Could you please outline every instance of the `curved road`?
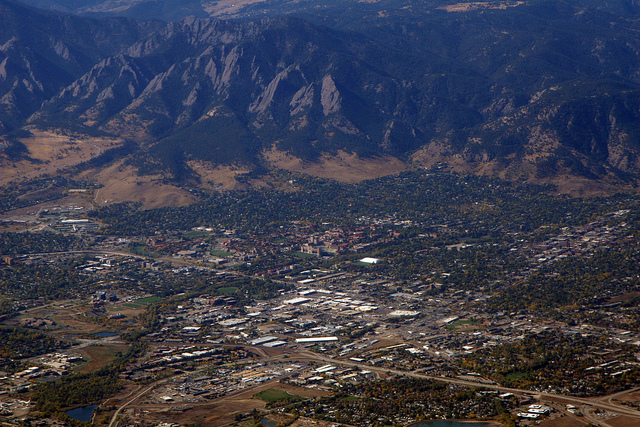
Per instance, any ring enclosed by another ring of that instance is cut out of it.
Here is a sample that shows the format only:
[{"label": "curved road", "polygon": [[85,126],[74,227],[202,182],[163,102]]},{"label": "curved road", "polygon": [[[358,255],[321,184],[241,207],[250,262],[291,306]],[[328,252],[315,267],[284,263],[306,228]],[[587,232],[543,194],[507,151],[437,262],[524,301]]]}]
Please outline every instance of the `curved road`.
[{"label": "curved road", "polygon": [[111,421],[108,427],[113,427],[113,426],[116,421],[118,416],[122,410],[139,398],[148,392],[152,390],[155,386],[159,384],[160,382],[153,384],[145,389],[141,391],[128,401],[118,408],[112,417]]},{"label": "curved road", "polygon": [[[338,360],[318,355],[314,353],[306,351],[301,351],[298,353],[309,358],[332,364],[357,367],[361,369],[383,373],[390,373],[402,376],[406,376],[414,378],[429,379],[466,386],[475,387],[481,387],[505,392],[523,394],[533,394],[578,406],[585,406],[598,408],[640,419],[640,411],[627,407],[615,404],[610,401],[611,398],[637,389],[634,389],[608,396],[593,398],[581,398],[572,396],[505,387],[499,385],[475,382],[461,379],[420,374],[413,372],[403,371],[392,369],[380,368],[349,361]],[[597,422],[602,425],[602,420]]]},{"label": "curved road", "polygon": [[[586,420],[593,424],[605,427],[612,427],[604,421],[596,418],[591,414],[590,409],[597,408],[635,418],[640,420],[640,411],[612,403],[612,399],[629,392],[639,390],[640,388],[633,389],[607,396],[592,398],[582,398],[557,394],[505,387],[499,385],[482,383],[454,378],[435,376],[406,371],[376,367],[346,360],[338,360],[320,355],[306,350],[283,350],[282,354],[268,357],[264,360],[281,360],[285,355],[288,361],[305,360],[312,360],[329,364],[349,366],[384,374],[388,373],[415,378],[428,379],[470,387],[481,387],[495,390],[506,393],[533,394],[564,403],[581,407]],[[114,427],[117,417],[125,408],[160,384],[171,380],[177,377],[170,377],[155,382],[124,403],[113,415],[109,427]],[[236,346],[255,350],[262,350],[261,346],[238,345]],[[234,396],[228,395],[219,399],[226,399]],[[214,403],[217,399],[206,404]],[[222,346],[235,346],[226,344]],[[231,393],[234,395],[239,393]]]},{"label": "curved road", "polygon": [[[326,363],[357,367],[361,369],[383,373],[391,373],[396,375],[435,380],[471,387],[481,387],[506,392],[522,394],[533,394],[582,407],[586,419],[605,427],[609,426],[604,421],[593,418],[589,412],[589,408],[598,408],[635,418],[640,420],[640,411],[631,408],[626,406],[613,403],[613,399],[630,392],[640,390],[640,387],[606,396],[591,398],[582,398],[557,394],[505,387],[494,384],[481,383],[455,378],[443,377],[421,374],[413,372],[374,367],[351,361],[333,359],[304,350],[299,351],[292,350],[283,352],[283,354],[288,354],[291,360],[298,358],[315,360]],[[123,251],[103,250],[78,250],[62,252],[31,254],[29,255],[45,255],[82,253],[93,254],[105,254],[121,256],[129,256],[144,259],[148,257]],[[120,407],[113,416],[109,427],[113,427],[116,418],[123,409],[148,392],[161,382],[167,381],[172,378],[167,378],[144,389]],[[163,260],[185,265],[191,265],[191,263],[171,258]],[[243,345],[238,346],[262,350],[260,347]],[[264,351],[259,352],[264,355]]]}]

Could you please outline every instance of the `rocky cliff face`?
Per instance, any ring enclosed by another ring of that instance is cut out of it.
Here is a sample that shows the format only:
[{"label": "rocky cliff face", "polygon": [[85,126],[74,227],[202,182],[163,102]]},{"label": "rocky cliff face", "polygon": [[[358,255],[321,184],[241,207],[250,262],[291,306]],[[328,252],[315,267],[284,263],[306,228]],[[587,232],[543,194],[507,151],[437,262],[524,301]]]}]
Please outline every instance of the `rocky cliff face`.
[{"label": "rocky cliff face", "polygon": [[[205,19],[189,18],[172,24],[149,39],[136,43],[117,56],[103,60],[46,104],[44,109],[30,120],[34,123],[61,123],[78,118],[85,126],[133,137],[143,135],[148,143],[222,114],[225,118],[229,114],[265,148],[275,141],[302,155],[314,155],[326,149],[369,149],[393,151],[395,142],[386,135],[402,124],[411,138],[402,142],[407,146],[420,144],[419,133],[411,131],[412,125],[399,118],[406,110],[396,97],[408,97],[411,84],[371,65],[359,51],[360,41],[352,42],[343,34],[319,28],[295,19],[269,19],[254,23],[241,24]],[[208,135],[197,135],[200,144],[208,144]]]},{"label": "rocky cliff face", "polygon": [[38,110],[43,102],[53,97],[64,87],[82,75],[99,60],[110,56],[157,29],[160,24],[156,22],[142,22],[120,19],[95,20],[38,11],[10,1],[1,0],[0,5],[0,131],[7,132],[20,126],[26,117]]},{"label": "rocky cliff face", "polygon": [[[203,160],[217,164],[241,163],[254,166],[262,164],[261,153],[275,148],[309,161],[341,150],[362,156],[391,155],[407,160],[421,147],[440,161],[466,162],[474,167],[484,164],[515,168],[525,164],[527,173],[540,177],[569,173],[593,179],[609,174],[636,180],[640,155],[640,38],[636,37],[640,14],[636,5],[625,0],[590,2],[539,0],[511,3],[488,3],[482,7],[446,7],[430,0],[418,5],[405,2],[352,3],[337,17],[329,6],[312,18],[330,23],[334,29],[295,18],[281,17],[239,22],[190,17],[167,24],[110,19],[98,21],[38,12],[1,0],[10,18],[0,35],[0,84],[5,131],[25,124],[111,134],[137,140],[144,151],[131,161],[143,171],[167,170],[184,177],[188,160]],[[37,31],[27,34],[33,18],[43,21]]]}]

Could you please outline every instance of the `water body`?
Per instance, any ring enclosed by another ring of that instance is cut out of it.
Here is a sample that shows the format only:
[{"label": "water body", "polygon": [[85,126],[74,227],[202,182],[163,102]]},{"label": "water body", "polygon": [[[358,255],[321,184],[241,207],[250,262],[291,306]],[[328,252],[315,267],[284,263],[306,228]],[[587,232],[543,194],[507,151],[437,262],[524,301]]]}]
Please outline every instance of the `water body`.
[{"label": "water body", "polygon": [[102,332],[94,334],[97,338],[104,338],[118,335],[117,333],[111,332]]},{"label": "water body", "polygon": [[81,407],[70,410],[65,413],[75,420],[85,422],[90,422],[92,415],[94,411],[98,405],[90,405]]},{"label": "water body", "polygon": [[414,424],[408,427],[495,427],[495,424],[488,423],[484,422],[466,422],[443,420],[437,421],[427,421]]},{"label": "water body", "polygon": [[265,418],[260,421],[265,427],[274,427],[278,424],[270,420]]}]

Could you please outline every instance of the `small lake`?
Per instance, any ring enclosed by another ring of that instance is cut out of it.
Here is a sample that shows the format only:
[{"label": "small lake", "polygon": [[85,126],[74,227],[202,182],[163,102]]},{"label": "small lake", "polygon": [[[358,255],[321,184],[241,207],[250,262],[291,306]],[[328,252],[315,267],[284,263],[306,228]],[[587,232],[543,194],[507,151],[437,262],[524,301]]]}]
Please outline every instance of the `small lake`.
[{"label": "small lake", "polygon": [[94,411],[98,405],[90,405],[81,407],[70,410],[65,413],[75,420],[85,422],[90,422],[92,415]]},{"label": "small lake", "polygon": [[261,424],[265,426],[266,427],[274,427],[278,424],[277,423],[265,418],[260,420]]},{"label": "small lake", "polygon": [[93,335],[98,338],[104,338],[109,337],[116,336],[119,334],[112,332],[100,332]]},{"label": "small lake", "polygon": [[467,422],[456,421],[442,420],[435,421],[426,421],[413,424],[408,427],[495,427],[495,424],[488,423],[484,422],[475,422],[471,421]]}]

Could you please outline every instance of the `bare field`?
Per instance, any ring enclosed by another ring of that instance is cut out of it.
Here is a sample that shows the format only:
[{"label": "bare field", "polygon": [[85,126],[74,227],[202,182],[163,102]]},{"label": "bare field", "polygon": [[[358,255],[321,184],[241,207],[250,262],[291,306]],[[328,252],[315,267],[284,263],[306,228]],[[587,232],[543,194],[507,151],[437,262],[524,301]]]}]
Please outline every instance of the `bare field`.
[{"label": "bare field", "polygon": [[542,427],[578,427],[585,426],[588,422],[573,416],[564,415],[557,418],[544,420],[537,424]]},{"label": "bare field", "polygon": [[458,173],[469,173],[481,176],[494,176],[508,181],[523,182],[534,184],[550,184],[556,186],[555,194],[564,194],[574,197],[596,197],[610,195],[620,192],[638,192],[638,189],[628,184],[622,184],[612,174],[597,181],[569,174],[559,174],[553,178],[536,178],[537,168],[535,164],[535,157],[526,158],[519,162],[514,162],[505,167],[504,164],[486,159],[480,159],[476,162],[471,162],[459,156],[454,155],[446,145],[434,142],[417,151],[412,157],[413,164],[418,167],[431,168],[441,164],[446,164],[448,169]]},{"label": "bare field", "polygon": [[202,3],[204,10],[212,16],[212,17],[224,15],[232,15],[237,13],[245,6],[258,3],[264,2],[266,0],[219,0],[221,1],[207,2]]},{"label": "bare field", "polygon": [[127,304],[117,304],[119,305],[109,306],[107,309],[110,315],[119,313],[124,315],[129,319],[144,312],[146,310],[146,306],[141,306],[138,308],[127,306]]},{"label": "bare field", "polygon": [[33,136],[21,140],[27,148],[31,158],[42,161],[41,163],[33,162],[29,160],[23,160],[16,162],[3,159],[0,163],[1,170],[0,179],[0,186],[15,180],[29,180],[47,174],[54,174],[65,168],[87,161],[103,152],[107,149],[116,147],[122,144],[121,140],[115,139],[65,135],[51,131],[46,131],[31,129]]},{"label": "bare field", "polygon": [[52,316],[54,321],[63,328],[60,332],[64,332],[66,334],[93,334],[103,332],[104,328],[100,325],[93,323],[80,320],[80,318],[74,314],[68,313],[59,313]]},{"label": "bare field", "polygon": [[617,399],[621,401],[627,401],[636,403],[640,403],[640,390],[636,390],[628,393],[624,393],[617,395]]},{"label": "bare field", "polygon": [[48,319],[56,322],[56,328],[51,332],[55,335],[74,335],[93,334],[105,331],[105,328],[99,324],[91,322],[84,316],[84,312],[82,307],[61,308],[54,306],[28,312],[28,317],[35,317]]},{"label": "bare field", "polygon": [[619,416],[610,418],[605,421],[608,426],[615,427],[640,427],[640,420],[625,416]]},{"label": "bare field", "polygon": [[[252,411],[254,409],[264,409],[266,404],[258,399],[240,399],[236,400],[231,400],[222,402],[209,408],[204,413],[206,417],[203,424],[212,426],[230,423],[234,421],[236,413],[241,413],[245,414]],[[193,410],[188,412],[194,415],[200,411],[197,410]]]},{"label": "bare field", "polygon": [[249,414],[253,409],[264,410],[266,406],[266,402],[254,397],[255,394],[268,389],[276,389],[285,391],[292,394],[310,398],[327,395],[327,392],[299,387],[287,384],[282,384],[278,382],[270,382],[257,387],[251,387],[237,394],[220,398],[210,402],[193,404],[183,410],[184,405],[135,405],[125,411],[135,417],[145,413],[145,419],[151,417],[158,422],[176,422],[182,424],[199,423],[205,426],[219,426],[234,423],[236,414]]},{"label": "bare field", "polygon": [[[154,176],[138,176],[134,167],[123,165],[123,162],[118,162],[96,173],[92,172],[92,178],[105,186],[95,191],[94,202],[99,206],[127,201],[137,201],[142,203],[145,208],[151,208],[167,206],[183,206],[194,202],[195,198],[185,191],[177,187],[160,182],[160,177]],[[89,178],[89,173],[80,176]]]},{"label": "bare field", "polygon": [[390,156],[366,158],[360,158],[354,154],[340,152],[335,156],[323,156],[319,162],[307,162],[277,150],[271,150],[263,153],[264,157],[272,167],[324,178],[328,178],[345,183],[356,183],[368,179],[378,178],[399,173],[408,169],[407,165],[398,159]]},{"label": "bare field", "polygon": [[557,194],[567,194],[576,197],[596,197],[610,195],[621,192],[636,192],[639,190],[629,185],[623,185],[619,183],[612,182],[606,178],[598,181],[590,180],[581,177],[569,176],[560,176],[548,182],[557,186]]},{"label": "bare field", "polygon": [[210,426],[212,427],[230,424],[234,422],[236,414],[241,413],[246,414],[250,412],[254,409],[261,410],[265,408],[265,402],[255,399],[250,398],[242,399],[238,398],[232,399],[225,399],[223,398],[209,403],[196,405],[174,407],[163,405],[149,405],[129,407],[123,411],[123,415],[127,415],[133,418],[140,417],[147,421],[151,421],[155,423],[165,422],[176,423],[183,425],[198,423],[206,427]]},{"label": "bare field", "polygon": [[[89,137],[66,135],[51,131],[31,130],[33,136],[21,140],[29,151],[29,156],[42,162],[35,162],[28,160],[13,162],[5,159],[0,161],[0,185],[5,185],[13,181],[33,179],[48,174],[54,175],[65,169],[96,157],[106,150],[121,145],[122,141],[118,139]],[[141,202],[146,209],[164,206],[182,206],[194,202],[195,198],[185,191],[175,186],[163,184],[160,177],[152,176],[138,176],[135,168],[123,166],[121,162],[99,171],[89,170],[79,174],[76,179],[103,184],[103,188],[97,189],[93,195],[96,204],[101,205],[129,201]],[[49,204],[35,205],[28,208],[30,214],[42,208],[60,204],[59,200]],[[93,206],[89,199],[76,196],[77,205],[88,207]],[[23,196],[36,200],[45,195],[47,189]]]},{"label": "bare field", "polygon": [[514,3],[508,2],[480,2],[458,3],[456,4],[443,6],[437,8],[444,10],[448,12],[466,12],[474,10],[483,9],[506,9],[510,7],[515,7],[525,3],[524,1],[519,1]]},{"label": "bare field", "polygon": [[[245,392],[231,398],[227,398],[219,399],[218,402],[213,402],[212,406],[207,406],[208,417],[204,419],[206,425],[219,425],[233,422],[236,413],[247,413],[254,409],[265,409],[266,402],[252,396],[262,391],[270,389],[276,389],[285,391],[292,394],[310,398],[327,395],[328,393],[322,391],[278,383],[267,383],[260,387],[250,388]],[[199,410],[194,409],[187,412],[196,414]]]},{"label": "bare field", "polygon": [[[217,166],[207,162],[201,161],[189,161],[188,165],[199,175],[201,180],[204,185],[213,190],[234,190],[243,188],[248,185],[238,183],[238,178],[252,171],[248,168],[239,166],[229,166],[223,165]],[[266,180],[254,180],[250,182],[250,186],[261,187],[268,185]]]}]

